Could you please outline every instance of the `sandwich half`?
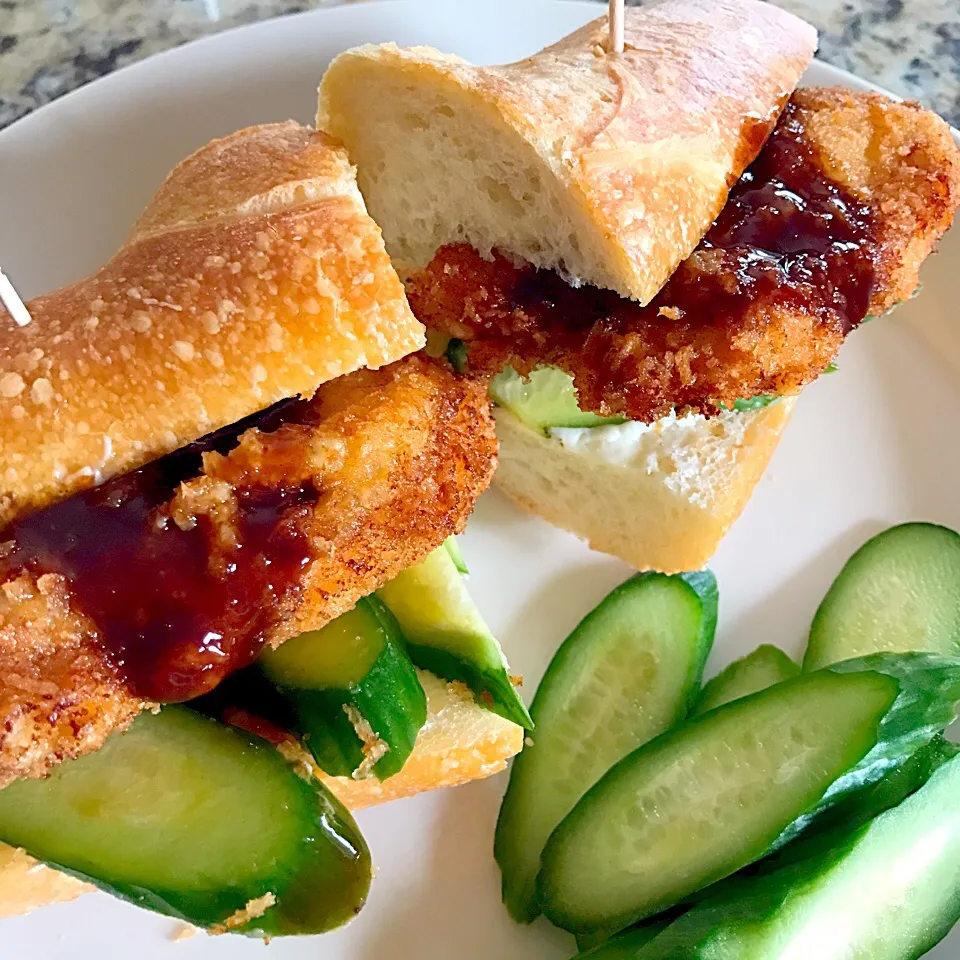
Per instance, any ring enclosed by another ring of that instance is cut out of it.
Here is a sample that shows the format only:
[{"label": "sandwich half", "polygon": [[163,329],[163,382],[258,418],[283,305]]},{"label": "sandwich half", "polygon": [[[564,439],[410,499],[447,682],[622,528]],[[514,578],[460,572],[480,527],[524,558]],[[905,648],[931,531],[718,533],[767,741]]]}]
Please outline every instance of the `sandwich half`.
[{"label": "sandwich half", "polygon": [[604,17],[527,60],[501,67],[479,67],[425,48],[361,47],[334,60],[321,85],[318,118],[345,143],[358,168],[360,187],[404,278],[413,311],[437,337],[454,339],[449,355],[474,375],[490,377],[501,449],[496,482],[516,503],[638,567],[672,572],[702,567],[745,505],[787,424],[795,393],[830,366],[842,339],[868,315],[881,314],[914,292],[919,266],[949,224],[957,204],[960,166],[946,123],[913,105],[839,90],[794,90],[816,44],[813,28],[783,11],[753,0],[666,0],[627,12],[625,53],[609,55]]},{"label": "sandwich half", "polygon": [[[369,856],[346,810],[494,773],[520,748],[527,717],[497,644],[469,599],[451,545],[495,471],[496,443],[484,387],[423,354],[424,328],[413,316],[342,147],[327,136],[290,122],[248,129],[202,148],[171,173],[117,255],[93,276],[29,303],[31,323],[20,327],[0,308],[0,841],[0,915],[78,894],[90,881],[134,902],[211,928],[265,934],[317,932],[353,916],[369,882]],[[216,816],[216,797],[229,797],[233,816]],[[164,872],[173,852],[182,857],[173,880]],[[272,826],[243,820],[258,809]]]}]

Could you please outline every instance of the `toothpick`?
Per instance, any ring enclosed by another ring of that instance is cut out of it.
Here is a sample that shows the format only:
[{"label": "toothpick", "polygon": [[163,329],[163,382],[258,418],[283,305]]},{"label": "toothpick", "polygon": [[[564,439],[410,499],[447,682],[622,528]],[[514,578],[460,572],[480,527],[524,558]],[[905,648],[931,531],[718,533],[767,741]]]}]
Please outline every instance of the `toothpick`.
[{"label": "toothpick", "polygon": [[30,324],[32,318],[25,305],[10,281],[0,269],[0,300],[6,307],[15,323],[22,327]]},{"label": "toothpick", "polygon": [[609,32],[609,52],[614,53],[624,53],[624,0],[609,0],[608,20]]}]

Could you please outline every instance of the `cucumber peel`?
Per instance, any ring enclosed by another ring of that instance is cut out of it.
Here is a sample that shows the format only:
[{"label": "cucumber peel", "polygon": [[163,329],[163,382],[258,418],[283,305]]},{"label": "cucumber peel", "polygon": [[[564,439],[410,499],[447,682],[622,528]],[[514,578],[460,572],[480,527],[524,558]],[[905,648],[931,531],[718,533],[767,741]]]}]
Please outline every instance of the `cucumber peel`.
[{"label": "cucumber peel", "polygon": [[960,660],[921,654],[873,656],[802,676],[711,711],[668,732],[622,760],[591,789],[553,833],[544,851],[538,886],[545,915],[556,924],[575,932],[620,929],[673,905],[781,847],[807,829],[842,799],[859,795],[909,759],[950,723],[960,692]]},{"label": "cucumber peel", "polygon": [[717,614],[717,588],[712,573],[703,572],[682,575],[638,574],[614,590],[573,631],[556,653],[534,698],[531,713],[537,726],[531,742],[513,762],[510,780],[497,823],[494,852],[501,869],[503,898],[510,913],[519,922],[531,922],[539,913],[535,887],[541,852],[552,831],[582,796],[614,763],[682,718],[698,690],[703,669],[713,641]]},{"label": "cucumber peel", "polygon": [[395,618],[381,601],[373,596],[361,599],[355,607],[322,628],[297,637],[260,656],[259,667],[292,707],[294,718],[293,729],[326,773],[333,776],[371,776],[384,780],[400,772],[413,749],[427,714],[426,698]]},{"label": "cucumber peel", "polygon": [[[345,923],[360,910],[371,880],[370,852],[349,814],[317,781],[304,781],[273,747],[183,707],[166,706],[157,714],[141,714],[126,732],[112,734],[100,750],[57,766],[46,780],[20,780],[0,791],[0,838],[44,862],[137,905],[206,928],[224,927],[255,936],[319,933]],[[265,897],[262,914],[243,921],[239,911]]]}]

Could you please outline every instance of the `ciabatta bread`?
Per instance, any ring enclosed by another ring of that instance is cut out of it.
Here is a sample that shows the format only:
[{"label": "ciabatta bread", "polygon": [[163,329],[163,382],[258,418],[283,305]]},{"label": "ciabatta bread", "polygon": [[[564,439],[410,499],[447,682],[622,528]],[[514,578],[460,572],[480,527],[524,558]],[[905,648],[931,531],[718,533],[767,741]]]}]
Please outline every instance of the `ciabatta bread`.
[{"label": "ciabatta bread", "polygon": [[[437,788],[457,785],[470,780],[483,778],[503,770],[508,759],[521,750],[524,732],[520,727],[477,705],[468,690],[459,683],[448,683],[420,670],[419,677],[427,695],[428,717],[418,736],[416,747],[399,774],[383,782],[373,779],[355,780],[318,775],[349,809],[355,810]],[[43,905],[71,900],[95,887],[37,862],[23,851],[0,844],[0,918],[24,913]],[[292,754],[293,759],[300,760],[303,754]]]},{"label": "ciabatta bread", "polygon": [[759,0],[665,0],[626,12],[626,51],[618,56],[606,54],[607,18],[601,18],[530,58],[507,66],[479,67],[427,47],[366,46],[341,54],[326,71],[320,90],[318,126],[344,141],[358,169],[359,186],[400,270],[423,268],[442,244],[466,241],[483,253],[493,248],[646,303],[698,242],[723,205],[729,188],[756,154],[815,50],[816,31],[802,20]]},{"label": "ciabatta bread", "polygon": [[650,425],[637,423],[585,429],[553,429],[548,436],[529,427],[504,408],[496,411],[500,454],[495,483],[518,506],[586,540],[592,548],[617,556],[641,570],[652,569],[668,573],[699,569],[708,562],[725,533],[741,513],[767,465],[788,422],[795,398],[787,398],[755,411],[727,412],[711,420],[699,416],[665,418]]},{"label": "ciabatta bread", "polygon": [[376,224],[368,217],[344,149],[327,136],[289,122],[247,129],[202,148],[173,171],[139,221],[130,239],[111,261],[89,278],[28,303],[33,322],[20,328],[0,305],[0,529],[17,516],[106,478],[130,470],[287,397],[312,394],[320,384],[361,367],[381,367],[423,346],[423,329],[410,312]]}]

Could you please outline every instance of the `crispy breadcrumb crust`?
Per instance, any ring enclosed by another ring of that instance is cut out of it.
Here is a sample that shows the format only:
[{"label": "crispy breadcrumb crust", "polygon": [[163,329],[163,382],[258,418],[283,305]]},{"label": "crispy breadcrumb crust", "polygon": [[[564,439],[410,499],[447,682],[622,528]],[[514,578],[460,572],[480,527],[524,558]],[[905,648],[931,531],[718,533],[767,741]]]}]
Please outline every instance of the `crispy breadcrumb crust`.
[{"label": "crispy breadcrumb crust", "polygon": [[[470,371],[494,374],[509,362],[524,374],[540,364],[555,364],[574,375],[582,408],[605,415],[620,414],[649,423],[677,409],[711,413],[740,399],[762,394],[794,394],[819,375],[835,357],[847,331],[846,318],[820,299],[807,306],[776,291],[760,294],[749,288],[747,309],[731,318],[712,316],[709,309],[685,315],[667,304],[657,312],[589,288],[547,287],[547,299],[560,297],[566,312],[582,307],[583,319],[571,315],[564,330],[540,320],[519,306],[514,293],[533,277],[529,267],[518,266],[498,255],[487,260],[464,244],[442,248],[431,264],[408,281],[408,294],[415,313],[429,327],[469,341]],[[868,314],[879,314],[911,295],[917,286],[919,266],[949,225],[960,199],[960,153],[944,121],[914,104],[896,103],[880,95],[828,88],[797,91],[790,108],[817,169],[870,209],[877,252]],[[708,284],[736,282],[720,250],[700,247],[678,268],[678,275]]]},{"label": "crispy breadcrumb crust", "polygon": [[874,209],[881,234],[878,274],[869,312],[877,316],[910,297],[916,291],[920,266],[950,225],[960,200],[960,152],[947,125],[940,117],[914,102],[896,102],[883,95],[834,87],[800,89],[793,97],[803,110],[807,132],[815,144],[824,174]]},{"label": "crispy breadcrumb crust", "polygon": [[[210,563],[216,563],[217,543],[233,543],[232,513],[225,507],[237,488],[253,485],[282,488],[310,478],[320,495],[305,525],[317,558],[304,569],[298,589],[290,591],[269,638],[274,644],[333,619],[403,569],[419,561],[447,537],[461,530],[479,494],[490,483],[496,462],[496,442],[484,386],[454,374],[445,363],[415,355],[378,371],[360,371],[322,386],[296,422],[266,434],[250,429],[229,455],[207,454],[202,475],[181,485],[168,509],[205,515],[214,520]],[[43,776],[58,761],[97,749],[112,731],[126,726],[146,704],[122,679],[98,641],[95,626],[72,604],[68,582],[62,577],[21,573],[0,587],[0,787],[18,778]]]}]

